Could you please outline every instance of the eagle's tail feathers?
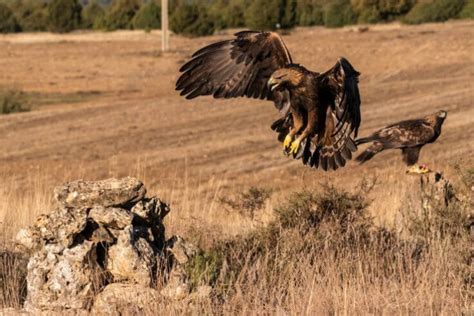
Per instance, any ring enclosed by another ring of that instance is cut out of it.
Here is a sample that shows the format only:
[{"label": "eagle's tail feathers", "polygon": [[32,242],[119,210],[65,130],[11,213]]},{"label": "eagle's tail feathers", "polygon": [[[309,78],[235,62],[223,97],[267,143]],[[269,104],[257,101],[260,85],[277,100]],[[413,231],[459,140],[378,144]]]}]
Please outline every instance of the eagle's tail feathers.
[{"label": "eagle's tail feathers", "polygon": [[368,137],[356,139],[355,144],[358,145],[366,143],[373,141],[374,141],[374,137],[372,136],[370,136]]},{"label": "eagle's tail feathers", "polygon": [[378,153],[383,150],[383,145],[380,143],[374,143],[359,155],[356,157],[356,161],[357,161],[361,164],[371,159]]}]

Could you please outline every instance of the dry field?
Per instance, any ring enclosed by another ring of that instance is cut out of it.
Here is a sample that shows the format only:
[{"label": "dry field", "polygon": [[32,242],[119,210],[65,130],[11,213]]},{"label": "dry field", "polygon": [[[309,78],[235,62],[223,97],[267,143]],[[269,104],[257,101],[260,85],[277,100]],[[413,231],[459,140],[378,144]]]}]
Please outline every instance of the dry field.
[{"label": "dry field", "polygon": [[[399,151],[384,152],[363,166],[352,163],[336,172],[310,170],[284,156],[274,134],[269,127],[278,114],[271,103],[246,99],[218,100],[203,97],[188,102],[173,90],[179,67],[198,47],[229,37],[231,33],[196,39],[171,36],[171,52],[161,54],[160,32],[77,33],[66,35],[36,34],[0,35],[0,90],[20,89],[32,97],[32,112],[0,116],[0,219],[6,240],[22,226],[31,223],[37,214],[51,208],[52,189],[61,182],[81,178],[90,180],[131,175],[141,178],[151,191],[171,203],[172,211],[168,219],[168,230],[185,235],[208,234],[210,241],[201,241],[206,245],[214,240],[247,232],[271,219],[272,208],[293,192],[303,188],[318,189],[321,183],[330,183],[350,191],[364,178],[378,181],[369,197],[372,201],[370,208],[377,224],[395,228],[400,220],[399,210],[419,179],[406,175]],[[416,26],[402,26],[395,24],[373,26],[365,33],[349,28],[331,30],[319,27],[297,29],[283,37],[294,59],[312,70],[323,71],[332,66],[338,56],[346,56],[361,74],[362,124],[360,134],[365,135],[389,123],[408,118],[417,118],[444,108],[449,112],[440,140],[423,148],[420,161],[455,178],[454,166],[472,166],[474,153],[474,22],[460,21]],[[254,218],[228,212],[219,202],[220,197],[236,194],[253,186],[272,190],[271,198]],[[365,302],[358,287],[348,286],[348,292],[335,292],[333,299],[349,304],[332,311],[338,313],[354,310],[369,312],[370,301]],[[414,311],[403,299],[387,309],[400,313]],[[427,301],[438,299],[443,291],[440,287],[439,292],[402,292],[405,296],[434,294]],[[308,299],[303,287],[294,292],[293,307],[298,307],[298,294]],[[355,294],[368,308],[355,305],[347,296]],[[380,289],[376,302],[383,302],[385,293]],[[298,308],[301,313],[312,312]],[[461,309],[459,302],[452,303]]]}]

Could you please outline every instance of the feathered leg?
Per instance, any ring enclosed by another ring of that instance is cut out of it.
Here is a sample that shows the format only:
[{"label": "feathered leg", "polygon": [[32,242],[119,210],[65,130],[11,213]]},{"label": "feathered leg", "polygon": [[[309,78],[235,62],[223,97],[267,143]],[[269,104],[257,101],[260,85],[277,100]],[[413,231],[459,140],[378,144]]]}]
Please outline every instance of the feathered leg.
[{"label": "feathered leg", "polygon": [[316,111],[308,111],[307,125],[303,131],[291,145],[290,151],[290,155],[291,154],[297,155],[300,148],[301,142],[309,136],[315,127],[316,125],[317,118]]},{"label": "feathered leg", "polygon": [[289,148],[291,154],[291,150],[293,139],[298,132],[300,131],[304,124],[304,120],[302,115],[300,111],[297,109],[291,108],[291,111],[293,119],[293,127],[291,127],[289,132],[288,134],[285,138],[283,143],[283,147],[286,152]]}]

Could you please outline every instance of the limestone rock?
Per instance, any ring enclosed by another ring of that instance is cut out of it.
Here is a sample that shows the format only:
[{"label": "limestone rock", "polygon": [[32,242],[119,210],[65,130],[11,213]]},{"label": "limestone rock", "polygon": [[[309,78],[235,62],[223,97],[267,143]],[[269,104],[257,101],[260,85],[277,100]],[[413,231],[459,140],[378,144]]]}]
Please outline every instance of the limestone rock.
[{"label": "limestone rock", "polygon": [[97,295],[91,311],[91,315],[141,315],[146,313],[147,308],[159,299],[159,293],[155,290],[151,288],[139,285],[118,283],[114,283],[105,287],[102,292]]},{"label": "limestone rock", "polygon": [[[169,212],[169,206],[155,197],[145,198],[146,189],[141,182],[133,178],[125,178],[120,180],[112,179],[97,182],[77,181],[56,188],[55,197],[61,206],[49,214],[39,216],[30,228],[21,230],[17,235],[17,242],[30,250],[31,255],[27,267],[27,297],[24,308],[32,314],[81,314],[89,311],[96,293],[105,286],[93,304],[93,314],[103,314],[142,313],[146,308],[160,294],[153,288],[157,276],[165,277],[164,281],[165,285],[161,292],[166,297],[177,300],[189,297],[190,287],[184,266],[198,250],[179,236],[175,236],[166,241],[163,219]],[[193,294],[197,297],[207,297],[208,288]]]},{"label": "limestone rock", "polygon": [[41,242],[40,241],[39,231],[37,230],[27,228],[23,228],[21,229],[20,229],[15,238],[15,242],[20,245],[26,248],[27,249],[32,249]]},{"label": "limestone rock", "polygon": [[89,212],[89,218],[93,220],[97,223],[101,224],[109,228],[116,229],[122,229],[132,224],[133,214],[129,211],[124,209],[118,208],[98,206],[94,206]]},{"label": "limestone rock", "polygon": [[118,206],[124,206],[131,205],[139,201],[145,196],[146,190],[142,182],[133,177],[127,177],[122,179],[109,179],[101,181],[87,181],[81,180],[69,183],[65,185],[57,187],[54,191],[55,199],[62,205],[68,207],[91,207],[98,205],[105,207]]},{"label": "limestone rock", "polygon": [[193,245],[185,241],[182,237],[178,236],[174,236],[166,242],[166,248],[173,256],[173,257],[179,265],[184,265],[188,262],[191,257],[195,256],[197,252],[197,248]]},{"label": "limestone rock", "polygon": [[107,269],[113,276],[115,281],[127,281],[149,287],[153,280],[152,276],[157,264],[155,251],[145,238],[141,237],[133,227],[126,227],[118,237],[117,243],[109,248],[108,255]]},{"label": "limestone rock", "polygon": [[158,221],[162,221],[169,212],[169,206],[156,197],[153,197],[148,199],[144,199],[135,204],[135,205],[131,210],[139,219],[145,222],[149,223]]},{"label": "limestone rock", "polygon": [[160,291],[160,294],[169,299],[176,300],[181,300],[187,298],[190,292],[191,287],[189,283],[187,275],[183,267],[177,264],[171,271],[167,282],[165,287]]},{"label": "limestone rock", "polygon": [[87,223],[87,209],[73,209],[61,208],[49,214],[39,216],[31,228],[25,230],[25,229],[19,231],[16,238],[17,242],[31,250],[42,246],[47,243],[59,243],[66,247],[72,245],[77,235],[83,231]]},{"label": "limestone rock", "polygon": [[93,242],[86,241],[81,244],[75,246],[64,250],[58,254],[51,252],[43,251],[35,253],[28,263],[28,275],[27,279],[28,295],[24,306],[28,310],[41,310],[86,309],[90,306],[93,295],[93,287],[92,280],[98,277],[96,271],[101,269],[97,264],[95,247]]}]

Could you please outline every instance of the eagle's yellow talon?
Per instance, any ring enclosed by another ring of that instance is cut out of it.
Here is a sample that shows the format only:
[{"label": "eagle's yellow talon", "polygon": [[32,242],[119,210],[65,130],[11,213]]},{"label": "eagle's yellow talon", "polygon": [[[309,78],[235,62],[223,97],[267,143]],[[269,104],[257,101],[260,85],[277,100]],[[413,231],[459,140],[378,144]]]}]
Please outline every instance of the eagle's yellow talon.
[{"label": "eagle's yellow talon", "polygon": [[289,148],[292,142],[292,137],[289,135],[287,135],[284,140],[283,144],[283,148],[285,149]]},{"label": "eagle's yellow talon", "polygon": [[300,141],[297,140],[291,143],[290,153],[289,151],[290,154],[294,154],[296,155],[298,153],[300,145]]}]

